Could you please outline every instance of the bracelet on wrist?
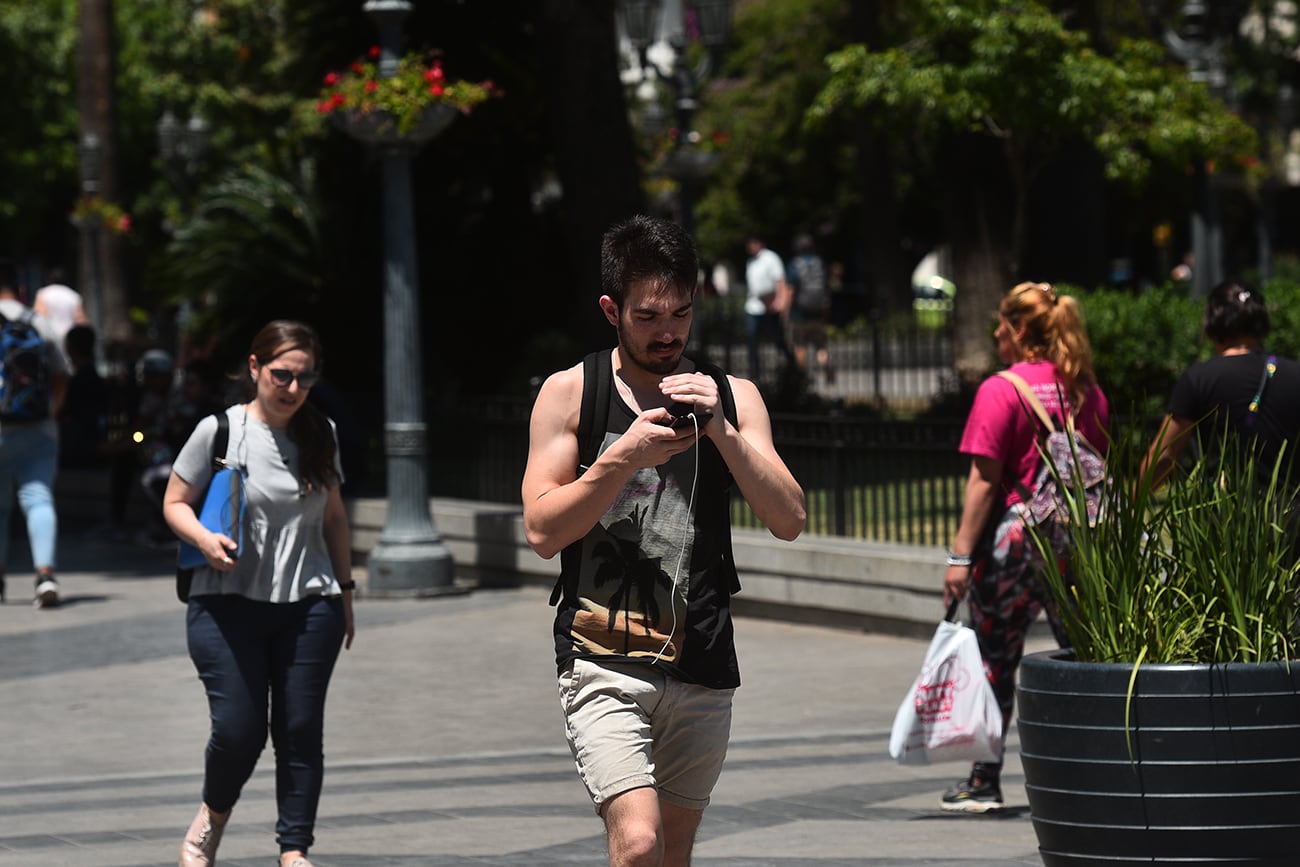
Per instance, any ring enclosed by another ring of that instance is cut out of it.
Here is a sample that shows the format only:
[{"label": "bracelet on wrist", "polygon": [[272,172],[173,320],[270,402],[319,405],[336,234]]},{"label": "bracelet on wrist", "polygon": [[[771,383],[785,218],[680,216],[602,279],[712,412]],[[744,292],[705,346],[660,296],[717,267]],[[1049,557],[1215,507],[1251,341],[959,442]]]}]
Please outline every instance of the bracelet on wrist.
[{"label": "bracelet on wrist", "polygon": [[950,567],[968,567],[972,565],[973,559],[971,555],[959,555],[948,552],[946,559],[946,565]]},{"label": "bracelet on wrist", "polygon": [[341,591],[351,591],[356,589],[356,582],[352,580],[347,581],[342,581],[337,583]]}]

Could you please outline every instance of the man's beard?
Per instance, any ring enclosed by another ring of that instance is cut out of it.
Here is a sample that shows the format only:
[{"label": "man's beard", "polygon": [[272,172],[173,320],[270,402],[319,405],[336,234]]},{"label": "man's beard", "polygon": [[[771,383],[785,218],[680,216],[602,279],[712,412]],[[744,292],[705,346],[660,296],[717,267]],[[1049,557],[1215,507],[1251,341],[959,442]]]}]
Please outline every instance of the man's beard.
[{"label": "man's beard", "polygon": [[643,351],[633,346],[629,336],[620,322],[617,330],[619,339],[620,354],[624,362],[629,362],[650,373],[661,375],[669,375],[675,372],[680,362],[684,346],[679,343],[673,343],[679,349],[675,355],[663,358],[652,355],[653,351],[664,347],[669,344],[657,343],[652,344]]}]

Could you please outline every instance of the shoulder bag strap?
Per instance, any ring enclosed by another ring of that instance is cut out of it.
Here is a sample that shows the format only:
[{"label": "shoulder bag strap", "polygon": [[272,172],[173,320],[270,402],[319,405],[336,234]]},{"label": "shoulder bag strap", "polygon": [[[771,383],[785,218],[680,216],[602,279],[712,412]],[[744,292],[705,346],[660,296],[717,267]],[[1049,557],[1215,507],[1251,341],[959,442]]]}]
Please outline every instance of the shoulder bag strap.
[{"label": "shoulder bag strap", "polygon": [[1018,375],[1010,371],[1000,371],[997,375],[1012,383],[1026,404],[1035,414],[1042,423],[1049,433],[1055,432],[1056,426],[1040,401],[1025,380]]}]

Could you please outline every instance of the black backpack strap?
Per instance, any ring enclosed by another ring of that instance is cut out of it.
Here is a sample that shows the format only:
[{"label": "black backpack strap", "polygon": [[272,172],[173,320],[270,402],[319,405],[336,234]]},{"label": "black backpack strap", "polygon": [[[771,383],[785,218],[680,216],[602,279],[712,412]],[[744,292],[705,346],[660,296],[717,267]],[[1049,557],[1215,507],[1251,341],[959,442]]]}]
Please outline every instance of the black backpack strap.
[{"label": "black backpack strap", "polygon": [[695,361],[696,369],[711,376],[717,384],[724,417],[734,426],[738,427],[738,415],[734,395],[728,377],[721,367],[709,361]]},{"label": "black backpack strap", "polygon": [[224,410],[213,414],[217,424],[217,428],[212,447],[212,468],[214,472],[224,467],[220,462],[224,461],[228,446],[229,428],[229,418]]},{"label": "black backpack strap", "polygon": [[[589,353],[583,360],[583,389],[577,433],[579,456],[576,474],[581,477],[597,458],[605,437],[610,395],[612,388],[612,363],[609,349]],[[550,605],[556,606],[563,592],[563,567],[550,596]]]},{"label": "black backpack strap", "polygon": [[[717,384],[720,402],[724,418],[738,429],[738,414],[733,391],[726,373],[717,365],[708,361],[695,361],[697,370],[711,376]],[[729,591],[733,595],[741,590],[733,552],[729,514],[726,523],[724,549],[725,557],[729,565],[730,575],[730,584]],[[726,477],[726,488],[730,489],[734,482],[729,470]]]},{"label": "black backpack strap", "polygon": [[577,434],[579,445],[579,460],[576,475],[581,476],[595,462],[605,438],[605,423],[612,386],[612,363],[609,350],[601,350],[587,355],[583,362],[583,393]]}]

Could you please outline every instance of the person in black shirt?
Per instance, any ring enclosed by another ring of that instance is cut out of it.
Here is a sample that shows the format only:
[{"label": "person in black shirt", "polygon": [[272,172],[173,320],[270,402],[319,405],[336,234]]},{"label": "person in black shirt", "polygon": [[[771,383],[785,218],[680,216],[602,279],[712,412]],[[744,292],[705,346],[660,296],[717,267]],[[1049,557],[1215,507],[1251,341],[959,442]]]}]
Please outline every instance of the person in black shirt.
[{"label": "person in black shirt", "polygon": [[1266,352],[1262,343],[1272,329],[1265,301],[1261,291],[1241,281],[1225,281],[1214,288],[1207,299],[1203,321],[1203,333],[1214,346],[1214,356],[1189,367],[1175,385],[1161,430],[1143,461],[1143,472],[1155,472],[1154,483],[1163,483],[1175,469],[1189,442],[1195,442],[1209,461],[1223,461],[1222,449],[1249,446],[1267,472],[1273,467],[1280,449],[1300,431],[1300,365],[1294,360]]}]

